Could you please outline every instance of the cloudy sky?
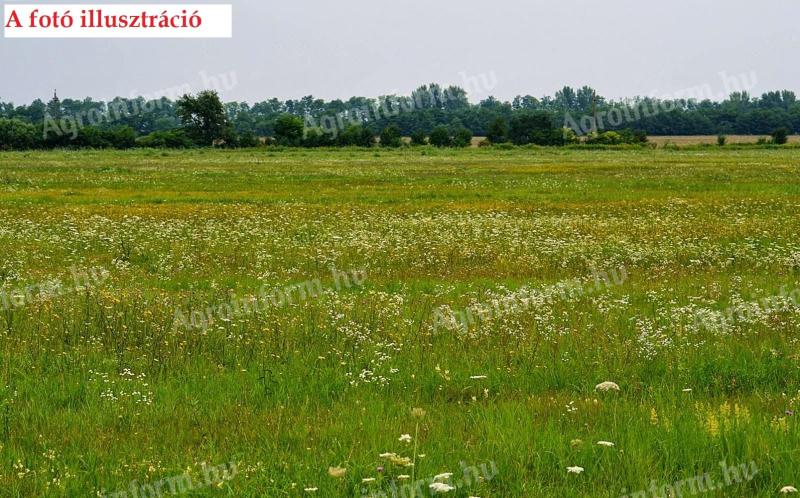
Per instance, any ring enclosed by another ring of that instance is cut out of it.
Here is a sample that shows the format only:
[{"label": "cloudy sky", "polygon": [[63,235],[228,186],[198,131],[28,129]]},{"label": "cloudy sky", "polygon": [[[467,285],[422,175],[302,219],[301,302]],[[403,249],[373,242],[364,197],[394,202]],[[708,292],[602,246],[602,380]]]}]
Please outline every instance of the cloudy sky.
[{"label": "cloudy sky", "polygon": [[405,94],[420,84],[432,81],[466,87],[473,102],[491,94],[505,100],[518,94],[551,95],[563,85],[591,85],[607,97],[698,94],[718,97],[739,86],[754,93],[786,87],[800,93],[800,28],[800,3],[795,0],[674,0],[669,2],[648,0],[563,1],[541,0],[345,0],[232,0],[234,15],[233,39],[183,40],[56,40],[0,39],[0,100],[26,103],[37,97],[47,99],[56,87],[62,98],[126,96],[168,94],[176,89],[217,87],[225,100],[259,101],[269,98],[299,98],[308,94],[328,99],[362,95]]}]

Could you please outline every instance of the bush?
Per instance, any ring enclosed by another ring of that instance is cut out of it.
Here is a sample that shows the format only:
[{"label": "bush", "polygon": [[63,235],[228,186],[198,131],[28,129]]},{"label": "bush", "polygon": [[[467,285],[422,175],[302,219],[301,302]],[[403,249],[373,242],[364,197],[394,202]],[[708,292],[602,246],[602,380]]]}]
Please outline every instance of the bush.
[{"label": "bush", "polygon": [[771,133],[773,143],[779,145],[785,145],[788,141],[789,130],[785,127],[781,127],[774,130],[772,134]]},{"label": "bush", "polygon": [[462,126],[460,126],[454,130],[451,142],[452,146],[457,147],[469,147],[471,144],[473,135],[470,130]]},{"label": "bush", "polygon": [[383,129],[380,135],[380,143],[381,147],[400,147],[402,143],[401,131],[397,126],[392,124]]},{"label": "bush", "polygon": [[250,131],[246,131],[237,139],[237,147],[248,148],[258,147],[260,144],[258,137],[256,137],[254,133]]},{"label": "bush", "polygon": [[586,143],[590,144],[607,145],[617,145],[623,143],[622,136],[618,133],[614,131],[605,131],[601,132],[593,132],[588,134],[587,137]]},{"label": "bush", "polygon": [[338,136],[337,141],[338,145],[345,146],[353,146],[370,147],[374,145],[375,138],[371,131],[361,125],[353,124],[349,126]]},{"label": "bush", "polygon": [[726,145],[727,137],[727,136],[723,134],[719,134],[717,138],[717,145],[721,147]]},{"label": "bush", "polygon": [[647,135],[642,131],[635,131],[627,129],[616,131],[593,132],[587,135],[586,143],[600,145],[618,145],[622,144],[643,145],[647,143]]},{"label": "bush", "polygon": [[503,143],[508,141],[509,129],[506,120],[502,117],[496,117],[491,123],[488,128],[486,138],[493,143]]},{"label": "bush", "polygon": [[111,147],[119,149],[126,149],[134,147],[136,144],[136,134],[134,129],[129,126],[117,126],[110,128],[104,132],[107,139]]},{"label": "bush", "polygon": [[141,147],[164,148],[190,148],[196,145],[194,141],[188,137],[182,129],[176,129],[167,131],[155,131],[143,137],[139,137],[136,141],[136,145]]},{"label": "bush", "polygon": [[302,119],[296,116],[289,114],[282,114],[276,121],[274,125],[275,140],[279,145],[294,146],[300,146],[303,139],[304,133],[304,123]]},{"label": "bush", "polygon": [[554,128],[553,121],[553,115],[545,111],[538,111],[536,112],[521,112],[516,114],[512,117],[509,129],[509,138],[516,145],[536,144],[537,145],[555,145],[563,143],[562,133]]},{"label": "bush", "polygon": [[430,134],[429,139],[430,144],[439,147],[447,147],[451,145],[451,140],[449,132],[446,126],[441,125],[436,127],[432,130]]},{"label": "bush", "polygon": [[334,140],[331,135],[320,128],[310,128],[305,131],[302,146],[309,147],[322,147],[331,146],[334,144]]},{"label": "bush", "polygon": [[415,130],[417,131],[412,132],[410,137],[412,146],[418,146],[427,145],[427,140],[424,131],[420,130]]},{"label": "bush", "polygon": [[34,148],[40,145],[37,139],[37,128],[33,125],[19,120],[0,118],[0,150],[22,150]]}]

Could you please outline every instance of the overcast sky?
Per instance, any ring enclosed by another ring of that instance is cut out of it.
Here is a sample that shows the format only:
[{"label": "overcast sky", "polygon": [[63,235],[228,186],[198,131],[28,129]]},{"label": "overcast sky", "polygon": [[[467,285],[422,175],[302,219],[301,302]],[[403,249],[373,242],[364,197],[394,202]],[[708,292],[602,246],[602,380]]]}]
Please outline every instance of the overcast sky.
[{"label": "overcast sky", "polygon": [[60,97],[78,98],[167,94],[177,88],[197,90],[215,83],[225,100],[258,101],[273,97],[284,99],[312,95],[326,99],[408,93],[420,84],[432,81],[466,87],[473,102],[492,94],[505,101],[519,94],[551,95],[563,85],[595,87],[601,95],[614,98],[638,95],[678,95],[690,93],[720,97],[739,86],[754,93],[787,88],[800,93],[800,27],[800,3],[796,0],[673,0],[668,2],[647,0],[498,0],[488,1],[466,0],[232,0],[234,15],[233,39],[197,40],[54,40],[0,39],[0,100],[26,104],[35,98],[49,99],[56,87]]}]

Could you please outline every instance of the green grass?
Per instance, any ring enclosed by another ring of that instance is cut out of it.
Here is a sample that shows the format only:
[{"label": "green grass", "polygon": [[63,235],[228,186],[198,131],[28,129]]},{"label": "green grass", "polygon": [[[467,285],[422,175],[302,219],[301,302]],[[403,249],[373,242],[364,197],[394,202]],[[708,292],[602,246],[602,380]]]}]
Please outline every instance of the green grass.
[{"label": "green grass", "polygon": [[[484,464],[491,478],[443,495],[459,497],[621,497],[708,473],[717,485],[702,496],[776,496],[783,485],[800,486],[800,345],[800,303],[787,298],[778,308],[756,307],[722,327],[701,327],[694,318],[698,312],[720,312],[800,287],[800,156],[792,149],[609,150],[479,149],[442,151],[427,149],[365,150],[42,152],[0,154],[0,287],[8,296],[55,278],[72,287],[70,269],[107,271],[90,287],[0,310],[0,496],[101,496],[188,473],[201,484],[202,465],[236,464],[232,478],[213,486],[195,485],[184,496],[393,496],[391,481],[403,473],[421,479]],[[242,297],[317,279],[325,293],[212,322],[207,330],[175,325],[176,310],[189,314]],[[514,295],[531,298],[525,304],[478,321],[465,333],[450,324],[437,327],[437,313],[480,308]],[[720,462],[757,467],[756,475],[726,484]],[[364,285],[336,286],[330,269],[366,271]],[[624,266],[628,277],[616,285],[595,287],[592,270],[611,272]],[[578,278],[590,290],[576,296],[549,292],[552,284]],[[394,464],[378,455],[389,451],[417,462],[412,468]],[[621,391],[599,392],[594,387],[605,380],[617,383]],[[328,467],[347,468],[342,478],[328,476]],[[401,434],[415,435],[411,443],[398,441]]]}]

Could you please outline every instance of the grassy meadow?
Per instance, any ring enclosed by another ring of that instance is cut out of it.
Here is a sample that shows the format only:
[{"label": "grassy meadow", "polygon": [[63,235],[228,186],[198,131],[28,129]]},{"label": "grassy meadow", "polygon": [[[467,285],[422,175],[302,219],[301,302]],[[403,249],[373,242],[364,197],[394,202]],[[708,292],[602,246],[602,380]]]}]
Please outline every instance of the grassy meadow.
[{"label": "grassy meadow", "polygon": [[522,497],[781,496],[780,488],[800,485],[800,154],[797,149],[598,150],[494,149],[437,150],[426,148],[397,150],[96,151],[0,153],[0,497],[178,497]]}]

